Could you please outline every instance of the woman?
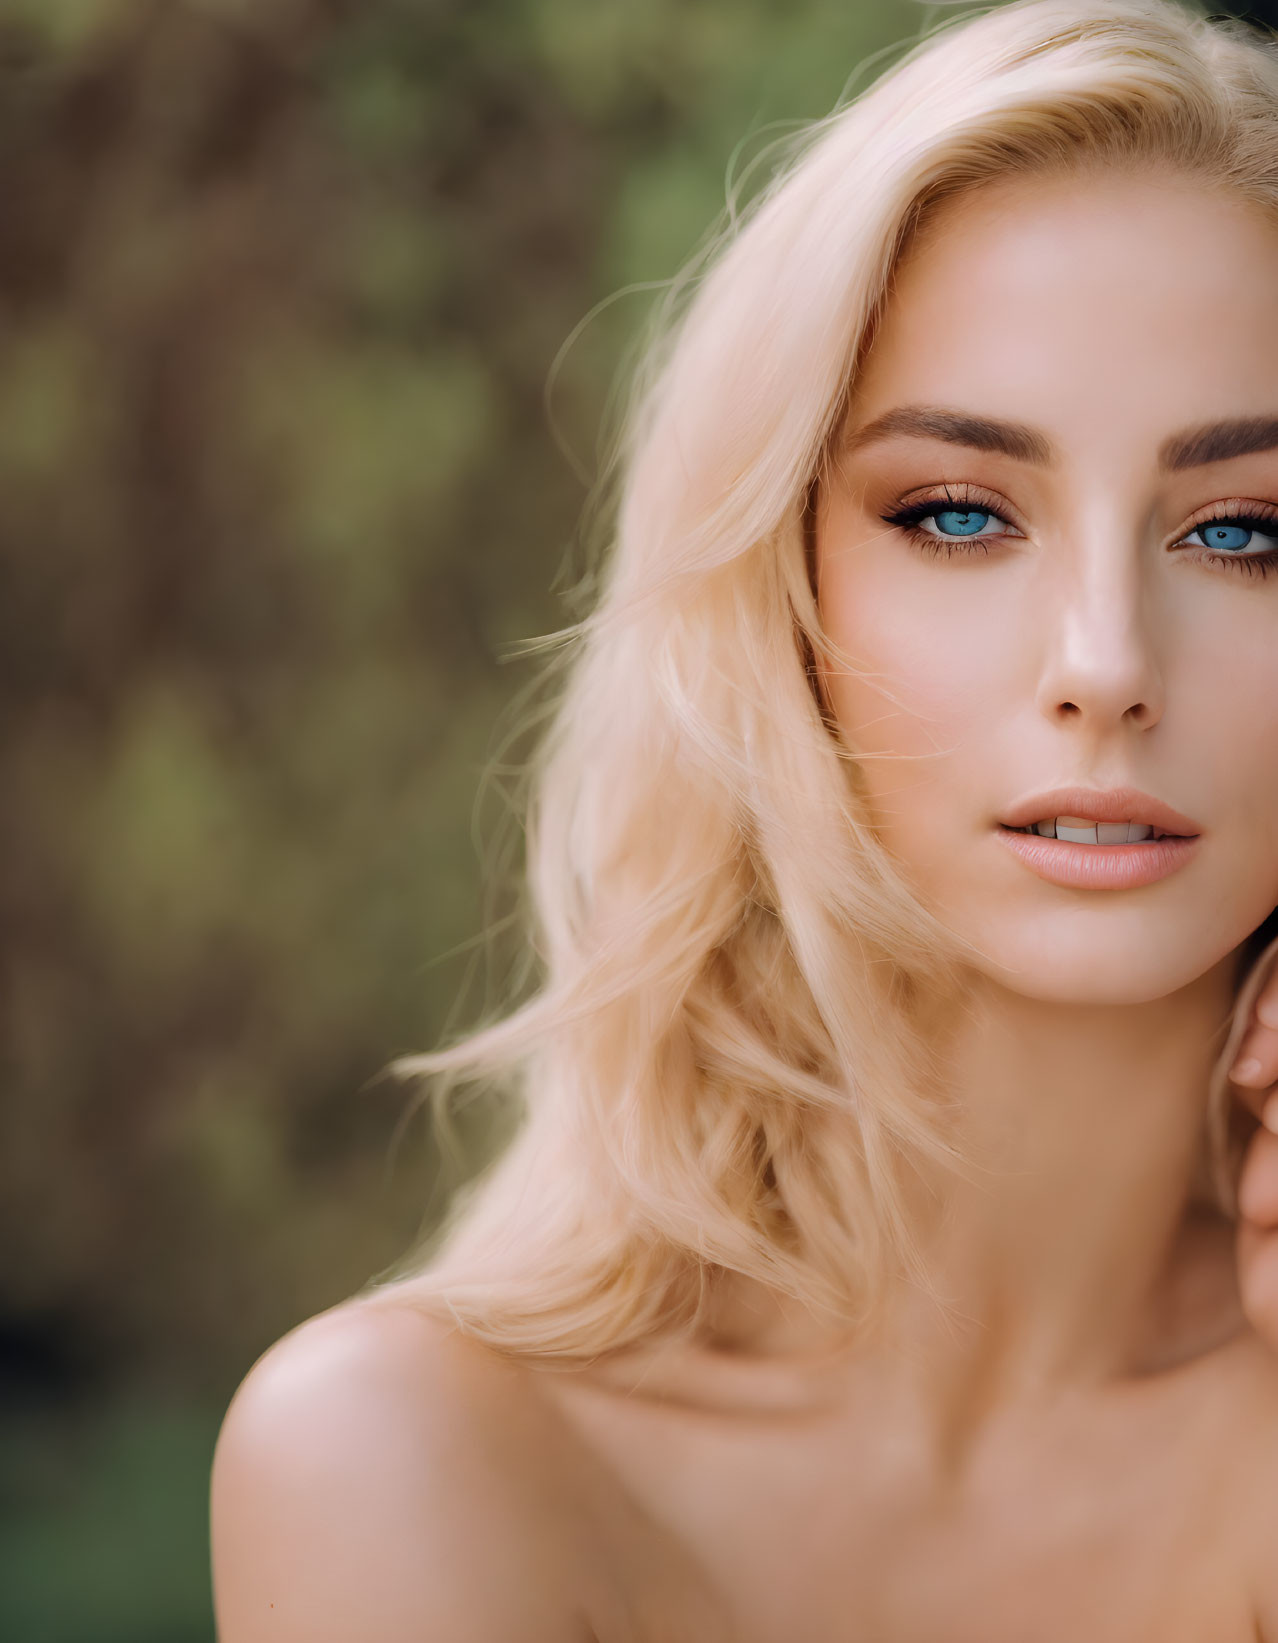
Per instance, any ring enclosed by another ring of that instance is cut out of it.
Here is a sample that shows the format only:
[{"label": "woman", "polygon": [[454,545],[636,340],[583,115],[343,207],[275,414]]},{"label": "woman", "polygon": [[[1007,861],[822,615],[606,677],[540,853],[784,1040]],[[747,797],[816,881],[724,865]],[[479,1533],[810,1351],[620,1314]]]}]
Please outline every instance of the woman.
[{"label": "woman", "polygon": [[1278,942],[1278,46],[1165,0],[1021,0],[940,30],[809,138],[726,241],[655,349],[630,424],[613,557],[536,776],[528,854],[544,989],[507,1018],[406,1071],[508,1080],[528,1108],[517,1140],[455,1211],[440,1242],[366,1294],[296,1329],[252,1370],[226,1417],[213,1474],[214,1568],[222,1640],[664,1640],[1278,1641],[1278,1400],[1275,1140],[1255,1120],[1272,1079]]}]

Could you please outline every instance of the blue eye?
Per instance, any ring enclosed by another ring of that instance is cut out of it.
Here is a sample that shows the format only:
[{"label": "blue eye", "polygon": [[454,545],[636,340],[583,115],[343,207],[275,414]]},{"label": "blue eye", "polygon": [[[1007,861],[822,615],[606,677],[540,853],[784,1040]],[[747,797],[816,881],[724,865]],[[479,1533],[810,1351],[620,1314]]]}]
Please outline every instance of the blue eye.
[{"label": "blue eye", "polygon": [[1191,534],[1196,532],[1203,540],[1205,546],[1229,556],[1236,556],[1249,545],[1248,539],[1256,535],[1267,535],[1273,540],[1278,540],[1278,531],[1262,529],[1267,524],[1273,526],[1275,521],[1241,516],[1224,516],[1201,523],[1193,528]]},{"label": "blue eye", "polygon": [[[885,522],[901,528],[911,539],[933,556],[958,554],[989,553],[989,541],[1011,534],[1019,534],[1003,517],[990,508],[979,507],[966,500],[947,497],[921,500],[894,512],[882,515]],[[991,521],[997,521],[1008,529],[990,532],[987,527]],[[935,520],[937,530],[923,530],[923,520]]]},{"label": "blue eye", "polygon": [[956,509],[937,510],[933,515],[943,534],[970,535],[981,531],[983,522],[995,516],[985,510],[960,511]]},{"label": "blue eye", "polygon": [[1248,538],[1255,533],[1236,523],[1221,523],[1213,526],[1196,527],[1200,534],[1205,535],[1207,546],[1220,549],[1238,550],[1247,546],[1246,540],[1239,541],[1231,539],[1239,537]]},{"label": "blue eye", "polygon": [[1271,542],[1278,542],[1278,509],[1271,515],[1243,515],[1223,514],[1201,521],[1190,529],[1188,536],[1198,535],[1207,551],[1205,557],[1212,562],[1238,569],[1251,576],[1267,577],[1271,570],[1278,571],[1278,546],[1267,550],[1247,552],[1251,538],[1258,536]]},{"label": "blue eye", "polygon": [[[897,527],[929,557],[948,558],[990,554],[990,542],[1022,534],[995,510],[947,495],[920,500],[880,516],[884,522]],[[1222,513],[1199,522],[1180,542],[1196,534],[1204,551],[1198,558],[1263,578],[1278,570],[1278,546],[1265,551],[1248,551],[1252,538],[1258,536],[1278,544],[1278,508],[1270,515]],[[1008,528],[991,532],[986,529],[992,520]],[[925,520],[934,523],[936,529],[923,529]]]}]

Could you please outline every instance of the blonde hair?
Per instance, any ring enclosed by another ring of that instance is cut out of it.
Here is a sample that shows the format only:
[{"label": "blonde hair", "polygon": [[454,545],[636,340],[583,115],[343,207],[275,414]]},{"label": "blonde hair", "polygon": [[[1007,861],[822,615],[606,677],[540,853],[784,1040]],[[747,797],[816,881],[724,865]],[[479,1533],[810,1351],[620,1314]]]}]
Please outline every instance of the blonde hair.
[{"label": "blonde hair", "polygon": [[[911,894],[871,827],[855,756],[837,740],[817,688],[818,662],[855,667],[821,632],[810,570],[811,500],[898,260],[941,203],[996,177],[1111,167],[1172,168],[1270,209],[1278,208],[1278,53],[1270,38],[1164,0],[1017,0],[934,28],[866,90],[789,142],[774,177],[676,282],[640,368],[619,454],[615,533],[593,611],[567,631],[567,679],[531,769],[527,822],[528,941],[544,975],[531,998],[446,1049],[395,1061],[396,1074],[429,1078],[441,1114],[460,1083],[503,1091],[522,1111],[515,1139],[454,1201],[440,1228],[373,1287],[429,1305],[496,1350],[566,1361],[700,1328],[716,1277],[743,1273],[852,1328],[872,1317],[889,1274],[920,1271],[901,1185],[907,1171],[963,1163],[947,1135],[935,1049],[923,1027],[927,1001],[955,995],[971,951]],[[1230,1214],[1240,1136],[1230,1117],[1225,1075],[1275,936],[1272,917],[1247,943],[1238,997],[1208,1094],[1215,1196]]]}]

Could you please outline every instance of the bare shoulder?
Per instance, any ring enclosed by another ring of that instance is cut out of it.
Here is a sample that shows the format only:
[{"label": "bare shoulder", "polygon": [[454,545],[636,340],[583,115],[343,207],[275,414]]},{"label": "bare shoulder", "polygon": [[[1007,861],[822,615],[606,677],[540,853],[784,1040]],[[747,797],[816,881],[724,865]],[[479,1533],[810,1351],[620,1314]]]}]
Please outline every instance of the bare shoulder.
[{"label": "bare shoulder", "polygon": [[435,1638],[471,1642],[579,1643],[590,1634],[571,1601],[574,1550],[570,1515],[558,1509],[555,1481],[537,1462],[548,1441],[518,1369],[422,1311],[356,1300],[309,1319],[274,1344],[249,1371],[227,1409],[216,1446],[211,1483],[213,1579],[220,1643],[344,1643],[372,1636],[384,1643],[423,1643]]}]

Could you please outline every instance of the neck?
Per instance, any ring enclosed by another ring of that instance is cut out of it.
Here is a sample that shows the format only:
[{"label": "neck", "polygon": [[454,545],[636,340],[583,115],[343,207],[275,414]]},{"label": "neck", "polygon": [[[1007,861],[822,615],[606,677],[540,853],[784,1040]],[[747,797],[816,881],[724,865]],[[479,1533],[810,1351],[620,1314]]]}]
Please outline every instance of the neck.
[{"label": "neck", "polygon": [[766,1386],[781,1402],[840,1396],[850,1383],[885,1419],[894,1404],[927,1439],[939,1463],[956,1468],[992,1418],[1122,1378],[1155,1372],[1206,1352],[1239,1331],[1242,1321],[1234,1274],[1233,1227],[1199,1200],[1206,1093],[1224,1024],[1234,1003],[1240,954],[1234,953],[1175,995],[1133,1006],[1066,1006],[1019,996],[982,981],[950,1019],[935,1021],[958,1119],[956,1139],[974,1167],[916,1191],[913,1224],[923,1227],[924,1284],[897,1283],[871,1336],[836,1336],[798,1304],[756,1281],[726,1275],[713,1312],[710,1350],[684,1365],[694,1380],[701,1369],[720,1394],[725,1373],[738,1375],[747,1402]]},{"label": "neck", "polygon": [[[1236,955],[1230,955],[1190,985],[1167,997],[1131,1005],[1065,1005],[1021,996],[981,979],[946,1033],[946,1058],[960,1147],[973,1166],[935,1191],[922,1246],[930,1295],[903,1283],[891,1299],[884,1327],[907,1376],[918,1375],[934,1405],[1014,1400],[1139,1372],[1166,1356],[1168,1322],[1186,1323],[1184,1299],[1199,1281],[1210,1217],[1194,1204],[1202,1159],[1206,1090],[1235,988]],[[1236,1311],[1236,1295],[1222,1292],[1220,1260],[1215,1261],[1215,1320],[1205,1314],[1201,1290],[1189,1326],[1208,1336]],[[1232,1241],[1218,1220],[1214,1251],[1230,1254]]]}]

